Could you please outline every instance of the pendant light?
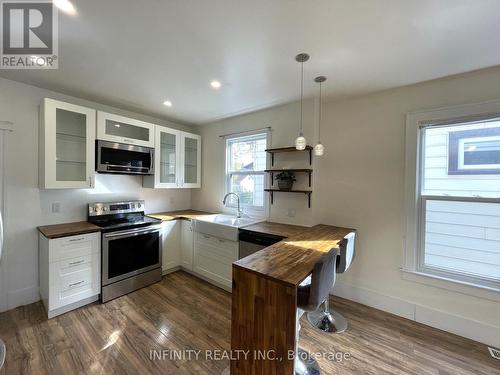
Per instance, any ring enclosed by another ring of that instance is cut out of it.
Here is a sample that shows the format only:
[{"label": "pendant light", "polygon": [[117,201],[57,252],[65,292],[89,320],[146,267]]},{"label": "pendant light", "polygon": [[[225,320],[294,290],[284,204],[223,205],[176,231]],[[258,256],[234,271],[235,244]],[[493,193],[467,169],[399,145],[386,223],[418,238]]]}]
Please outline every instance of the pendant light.
[{"label": "pendant light", "polygon": [[299,135],[295,141],[295,148],[298,150],[304,150],[306,147],[306,140],[303,134],[303,92],[304,70],[304,62],[308,61],[310,57],[307,53],[299,53],[294,59],[301,64],[301,91],[300,114],[300,122]]},{"label": "pendant light", "polygon": [[314,79],[315,83],[319,83],[319,114],[318,135],[318,142],[314,147],[314,154],[317,156],[322,156],[324,153],[324,147],[321,142],[321,135],[320,131],[321,131],[322,109],[322,83],[326,81],[327,78],[324,76],[319,76]]}]

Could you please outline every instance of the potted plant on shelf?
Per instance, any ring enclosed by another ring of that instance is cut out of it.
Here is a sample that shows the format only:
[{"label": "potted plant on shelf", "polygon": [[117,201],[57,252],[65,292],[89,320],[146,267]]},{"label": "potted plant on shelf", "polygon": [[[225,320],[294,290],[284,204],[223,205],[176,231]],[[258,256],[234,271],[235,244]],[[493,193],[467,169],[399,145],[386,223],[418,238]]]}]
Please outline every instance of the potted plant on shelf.
[{"label": "potted plant on shelf", "polygon": [[295,176],[292,172],[286,171],[282,171],[275,176],[275,180],[277,180],[279,189],[280,190],[288,191],[292,189],[293,184],[296,180]]}]

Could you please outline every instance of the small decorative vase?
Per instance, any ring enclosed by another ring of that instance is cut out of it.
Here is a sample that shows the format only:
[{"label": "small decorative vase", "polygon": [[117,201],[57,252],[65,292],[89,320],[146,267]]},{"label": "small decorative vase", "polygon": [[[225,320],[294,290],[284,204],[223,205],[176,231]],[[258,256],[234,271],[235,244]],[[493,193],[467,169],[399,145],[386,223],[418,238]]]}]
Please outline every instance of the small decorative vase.
[{"label": "small decorative vase", "polygon": [[282,190],[287,191],[291,190],[293,185],[293,181],[289,180],[278,180],[278,184],[279,190]]}]

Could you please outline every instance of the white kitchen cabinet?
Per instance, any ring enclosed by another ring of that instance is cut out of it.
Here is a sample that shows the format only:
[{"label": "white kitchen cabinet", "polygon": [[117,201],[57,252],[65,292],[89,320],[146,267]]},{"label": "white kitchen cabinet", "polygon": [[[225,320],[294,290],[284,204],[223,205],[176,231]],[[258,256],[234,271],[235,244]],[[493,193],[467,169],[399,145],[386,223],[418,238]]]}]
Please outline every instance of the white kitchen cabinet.
[{"label": "white kitchen cabinet", "polygon": [[180,157],[181,165],[181,187],[186,188],[201,188],[201,136],[184,132],[181,132],[181,153]]},{"label": "white kitchen cabinet", "polygon": [[201,187],[201,136],[161,126],[155,126],[155,172],[154,176],[143,176],[143,186],[150,188],[197,188]]},{"label": "white kitchen cabinet", "polygon": [[166,221],[162,222],[161,226],[162,234],[162,271],[167,272],[170,270],[178,268],[181,264],[181,230],[182,222],[175,220],[171,221]]},{"label": "white kitchen cabinet", "polygon": [[154,162],[155,168],[155,174],[152,176],[143,176],[143,186],[151,188],[179,188],[181,181],[180,174],[181,166],[180,162],[181,136],[181,131],[160,126],[155,126],[155,158]]},{"label": "white kitchen cabinet", "polygon": [[238,241],[233,241],[220,238],[202,233],[196,232],[194,243],[194,254],[193,271],[207,279],[214,281],[216,285],[220,286],[229,291],[232,289],[232,263],[238,260],[238,253],[239,245]]},{"label": "white kitchen cabinet", "polygon": [[192,221],[184,220],[183,219],[181,229],[182,232],[181,237],[181,266],[186,269],[192,271],[193,269],[193,254],[194,246],[193,225]]},{"label": "white kitchen cabinet", "polygon": [[66,188],[93,188],[95,180],[95,145],[96,123],[96,111],[92,109],[51,99],[45,97],[40,108],[40,121],[39,148],[40,152],[39,161],[39,184],[41,189]]},{"label": "white kitchen cabinet", "polygon": [[138,120],[129,118],[122,116],[104,112],[98,110],[97,115],[97,139],[102,140],[119,143],[130,144],[147,147],[155,147],[154,137],[155,135],[155,125]]},{"label": "white kitchen cabinet", "polygon": [[52,239],[48,239],[40,233],[39,237],[40,257],[39,261],[40,289],[40,294],[49,318],[56,316],[98,300],[101,286],[101,236],[99,232]]}]

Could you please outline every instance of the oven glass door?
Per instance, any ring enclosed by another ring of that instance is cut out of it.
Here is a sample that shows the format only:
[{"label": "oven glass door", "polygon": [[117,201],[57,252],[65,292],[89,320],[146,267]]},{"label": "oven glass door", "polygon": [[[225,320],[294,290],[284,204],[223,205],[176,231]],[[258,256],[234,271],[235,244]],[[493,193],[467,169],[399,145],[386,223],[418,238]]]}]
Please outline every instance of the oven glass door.
[{"label": "oven glass door", "polygon": [[103,257],[102,284],[105,285],[157,268],[161,266],[161,234],[159,228],[155,226],[155,228],[128,230],[103,234]]}]

